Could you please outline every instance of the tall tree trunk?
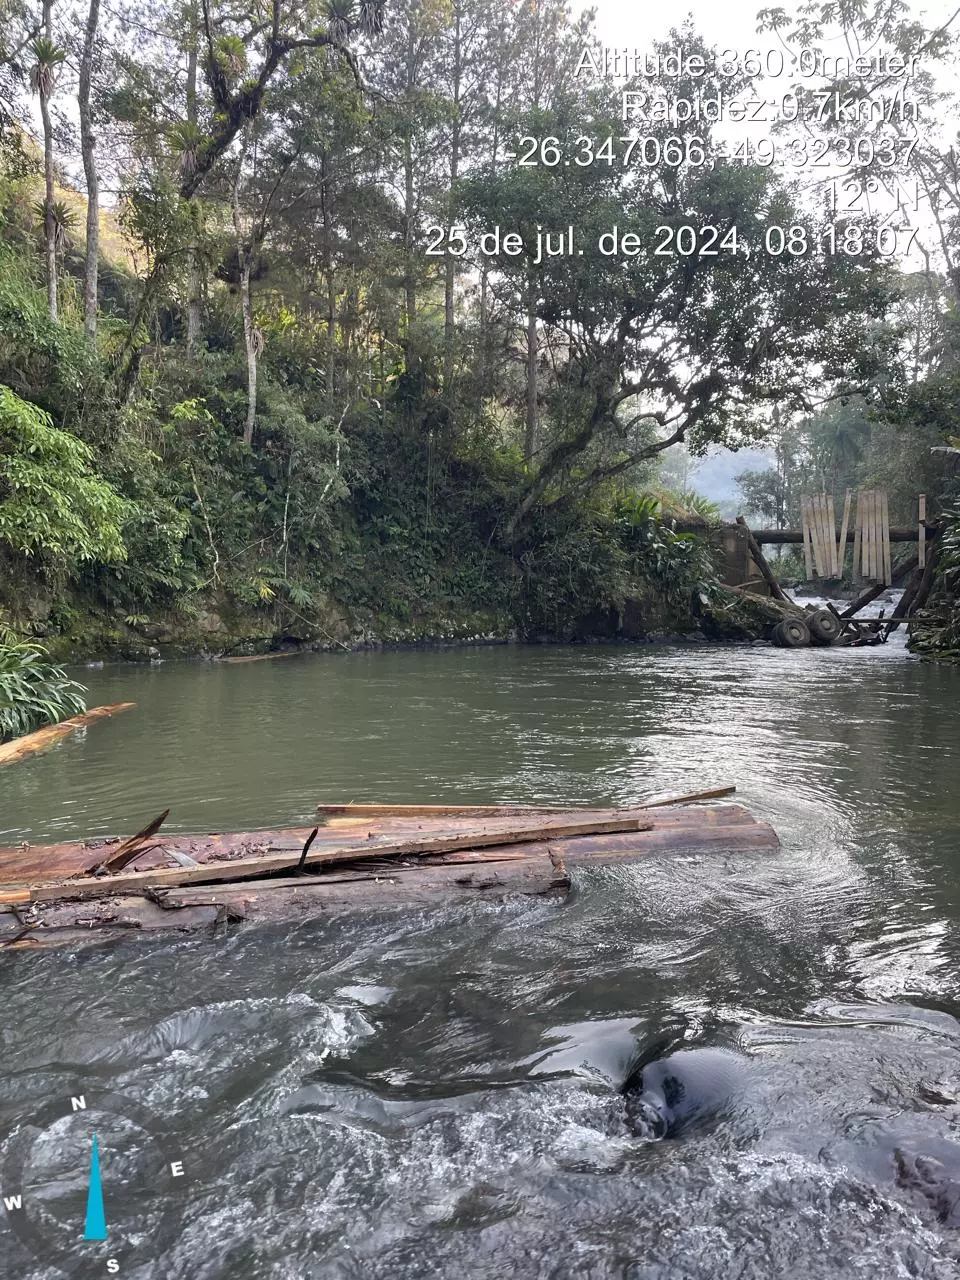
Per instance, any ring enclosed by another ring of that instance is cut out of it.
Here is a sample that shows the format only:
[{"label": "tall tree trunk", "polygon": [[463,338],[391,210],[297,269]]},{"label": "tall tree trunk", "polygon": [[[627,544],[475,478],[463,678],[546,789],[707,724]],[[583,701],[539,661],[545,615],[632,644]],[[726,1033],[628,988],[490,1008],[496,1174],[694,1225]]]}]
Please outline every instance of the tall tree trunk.
[{"label": "tall tree trunk", "polygon": [[[500,130],[505,72],[505,13],[501,9],[497,34],[497,41],[495,55],[496,75],[489,163],[490,177],[496,176],[499,160]],[[479,396],[482,401],[490,394],[490,368],[491,358],[489,328],[489,268],[485,255],[481,263],[479,315],[480,363]]]},{"label": "tall tree trunk", "polygon": [[524,456],[528,463],[533,459],[536,449],[538,418],[537,366],[539,352],[536,304],[537,298],[535,275],[532,269],[529,277],[527,307],[527,325],[526,412],[524,442]]},{"label": "tall tree trunk", "polygon": [[[454,17],[454,72],[452,106],[453,112],[449,174],[451,193],[458,179],[460,155],[461,133],[462,38],[461,9],[458,0]],[[454,353],[454,302],[456,267],[456,260],[448,251],[445,267],[444,373],[443,380],[445,393],[449,392],[453,375]]]},{"label": "tall tree trunk", "polygon": [[405,80],[405,117],[403,143],[404,189],[404,262],[405,316],[408,339],[415,320],[416,308],[416,279],[414,259],[414,240],[416,208],[412,118],[414,110],[412,96],[417,85],[417,62],[416,51],[419,4],[411,0],[407,21],[407,38]]},{"label": "tall tree trunk", "polygon": [[96,144],[90,102],[91,74],[98,27],[100,0],[90,0],[84,43],[79,72],[78,102],[82,158],[87,191],[86,240],[84,280],[84,329],[89,342],[95,343],[97,330],[99,234],[99,192],[95,148]]},{"label": "tall tree trunk", "polygon": [[[192,358],[196,353],[200,338],[201,324],[201,277],[200,256],[197,246],[192,245],[187,256],[188,288],[186,340],[186,355]],[[197,84],[199,31],[199,21],[196,0],[192,2],[188,13],[189,31],[188,35],[186,101],[187,123],[195,128],[198,123],[198,107]]]},{"label": "tall tree trunk", "polygon": [[[40,107],[43,126],[44,144],[45,197],[44,226],[48,307],[52,321],[58,320],[58,292],[56,246],[56,228],[53,209],[55,189],[53,132],[50,114],[48,88],[52,93],[52,83],[48,85],[41,84],[39,91]],[[43,20],[45,38],[49,44],[53,44],[52,0],[43,0]]]},{"label": "tall tree trunk", "polygon": [[240,293],[248,388],[248,403],[243,438],[247,446],[252,443],[257,407],[257,349],[253,323],[251,296],[251,271],[255,248],[253,242],[247,245],[244,238],[240,206],[240,186],[249,135],[245,133],[233,188],[232,210],[240,272]]},{"label": "tall tree trunk", "polygon": [[326,393],[329,408],[332,412],[336,394],[337,315],[336,300],[336,286],[333,256],[333,233],[331,199],[331,185],[327,165],[327,157],[324,153],[321,157],[321,188],[320,192],[322,209],[323,234],[324,273],[327,307],[327,360]]}]

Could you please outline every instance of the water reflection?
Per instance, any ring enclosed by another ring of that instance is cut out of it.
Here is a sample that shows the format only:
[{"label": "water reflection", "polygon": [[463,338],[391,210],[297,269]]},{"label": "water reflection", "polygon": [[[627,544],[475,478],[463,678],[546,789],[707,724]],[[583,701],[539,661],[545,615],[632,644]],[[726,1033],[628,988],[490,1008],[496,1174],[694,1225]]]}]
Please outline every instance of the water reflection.
[{"label": "water reflection", "polygon": [[[15,1127],[24,1108],[94,1078],[161,1111],[198,1162],[190,1215],[133,1275],[213,1278],[495,1276],[672,1278],[956,1274],[957,1237],[915,1171],[927,1157],[960,1186],[960,913],[958,765],[960,674],[914,661],[895,637],[886,648],[792,652],[755,648],[516,649],[345,655],[226,667],[187,665],[88,672],[94,701],[137,700],[137,710],[0,775],[0,826],[7,841],[130,830],[172,803],[172,827],[210,829],[306,821],[318,799],[627,802],[662,791],[735,782],[742,800],[779,829],[784,847],[774,856],[664,857],[578,876],[569,902],[403,909],[161,944],[126,943],[98,951],[0,956],[0,1135]],[[674,1142],[638,1143],[617,1130],[617,1086],[643,1045],[720,1045],[750,1060],[749,1086],[729,1112]],[[31,1274],[0,1227],[2,1274]]]}]

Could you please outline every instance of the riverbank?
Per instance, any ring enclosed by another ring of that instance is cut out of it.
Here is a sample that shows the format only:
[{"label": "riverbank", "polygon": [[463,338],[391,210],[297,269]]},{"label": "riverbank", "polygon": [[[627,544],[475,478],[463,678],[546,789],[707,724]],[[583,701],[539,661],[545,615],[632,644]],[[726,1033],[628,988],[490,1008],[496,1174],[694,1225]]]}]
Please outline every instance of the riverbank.
[{"label": "riverbank", "polygon": [[385,649],[519,643],[742,643],[766,639],[783,613],[768,600],[717,586],[708,594],[693,596],[686,611],[646,593],[571,621],[561,629],[524,628],[513,614],[500,610],[431,613],[408,621],[381,615],[358,616],[330,602],[314,619],[295,618],[269,610],[241,610],[209,600],[207,608],[181,612],[172,611],[153,619],[119,620],[99,611],[76,615],[72,626],[64,633],[45,634],[45,626],[32,627],[32,635],[58,663],[145,662],[169,659],[247,657],[286,652],[350,652]]}]

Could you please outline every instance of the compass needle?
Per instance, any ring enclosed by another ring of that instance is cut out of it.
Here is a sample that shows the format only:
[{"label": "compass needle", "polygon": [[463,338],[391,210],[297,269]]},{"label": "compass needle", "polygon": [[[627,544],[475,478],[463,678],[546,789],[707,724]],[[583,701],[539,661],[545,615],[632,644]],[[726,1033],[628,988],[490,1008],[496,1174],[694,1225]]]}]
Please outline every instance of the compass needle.
[{"label": "compass needle", "polygon": [[84,1238],[89,1241],[105,1241],[107,1237],[98,1141],[96,1133],[93,1138]]}]

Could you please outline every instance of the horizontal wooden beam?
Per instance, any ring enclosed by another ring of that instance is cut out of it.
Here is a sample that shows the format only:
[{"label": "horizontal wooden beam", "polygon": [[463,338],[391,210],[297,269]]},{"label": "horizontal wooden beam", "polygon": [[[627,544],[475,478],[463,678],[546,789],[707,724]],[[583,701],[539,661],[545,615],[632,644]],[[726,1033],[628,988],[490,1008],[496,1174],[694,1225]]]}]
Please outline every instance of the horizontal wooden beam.
[{"label": "horizontal wooden beam", "polygon": [[[787,529],[780,530],[772,529],[752,530],[755,540],[760,544],[800,544],[803,540],[802,531]],[[891,542],[918,542],[918,528],[906,529],[895,529],[891,528],[889,532],[889,538]],[[928,539],[937,536],[938,531],[937,526],[926,526]],[[855,533],[854,529],[848,529],[846,540],[848,544],[854,543]]]}]

